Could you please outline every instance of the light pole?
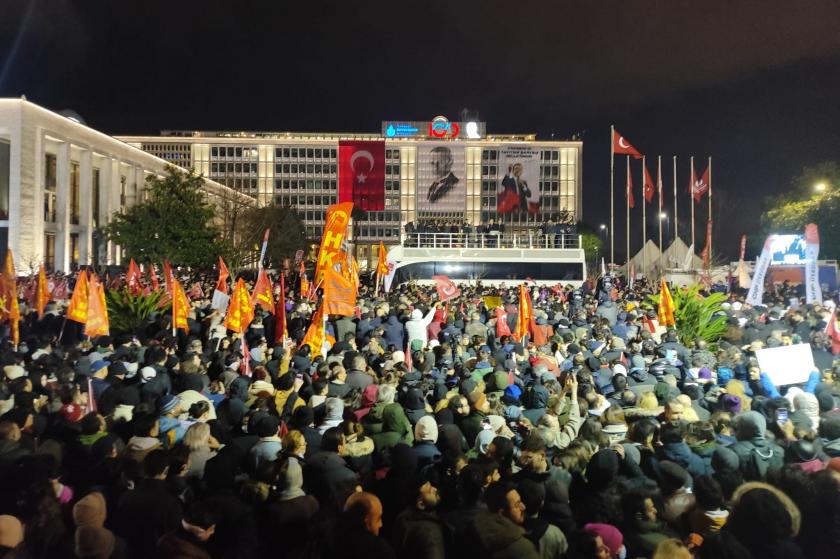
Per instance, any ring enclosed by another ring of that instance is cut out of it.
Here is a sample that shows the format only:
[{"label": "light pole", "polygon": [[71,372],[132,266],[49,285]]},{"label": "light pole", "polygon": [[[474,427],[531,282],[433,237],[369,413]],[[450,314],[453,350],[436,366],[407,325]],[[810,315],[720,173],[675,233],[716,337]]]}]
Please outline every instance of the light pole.
[{"label": "light pole", "polygon": [[661,212],[658,214],[659,228],[659,237],[660,259],[660,268],[662,268],[662,259],[664,252],[662,245],[662,221],[665,220],[667,227],[667,238],[670,238],[670,220],[667,212]]},{"label": "light pole", "polygon": [[607,240],[609,237],[609,227],[605,224],[600,224],[599,229],[603,234],[604,236],[604,243],[606,244]]},{"label": "light pole", "polygon": [[819,182],[814,185],[814,190],[819,193],[820,193],[824,192],[827,188],[827,186],[825,182]]}]

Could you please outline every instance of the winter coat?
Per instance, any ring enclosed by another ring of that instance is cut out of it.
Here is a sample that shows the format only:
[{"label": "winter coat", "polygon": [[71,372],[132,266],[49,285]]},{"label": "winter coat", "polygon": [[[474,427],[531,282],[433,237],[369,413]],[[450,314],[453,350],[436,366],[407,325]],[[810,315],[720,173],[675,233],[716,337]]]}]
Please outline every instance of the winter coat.
[{"label": "winter coat", "polygon": [[[781,447],[776,444],[769,441],[763,437],[755,437],[748,440],[739,441],[729,447],[733,451],[739,456],[739,468],[746,481],[756,481],[766,478],[766,473],[778,471],[784,466],[784,452]],[[755,475],[754,468],[751,464],[766,460],[767,464],[767,471],[764,476]]]},{"label": "winter coat", "polygon": [[345,316],[335,321],[336,335],[336,340],[340,341],[344,340],[346,334],[351,333],[355,334],[357,330],[356,323],[349,317]]},{"label": "winter coat", "polygon": [[402,559],[445,559],[445,541],[443,524],[435,513],[422,511],[412,507],[403,511],[396,518],[392,530],[392,538],[394,549]]},{"label": "winter coat", "polygon": [[[425,347],[428,340],[427,333],[427,328],[433,319],[436,310],[433,306],[424,317],[422,313],[419,309],[414,309],[405,325],[406,337],[409,343],[413,340],[421,340]],[[405,346],[399,346],[401,350]]]},{"label": "winter coat", "polygon": [[405,414],[402,407],[397,403],[386,405],[382,413],[382,424],[381,432],[376,434],[372,435],[376,449],[379,452],[392,447],[400,442],[410,445],[413,443],[414,439],[412,426]]},{"label": "winter coat", "polygon": [[705,459],[692,452],[689,446],[683,441],[678,443],[665,443],[659,450],[659,460],[667,460],[675,463],[686,469],[694,478],[705,475],[711,475],[710,456]]},{"label": "winter coat", "polygon": [[542,559],[559,559],[565,554],[568,549],[568,543],[566,538],[562,531],[557,527],[540,518],[532,517],[525,520],[524,527],[527,532],[527,537],[536,547]]},{"label": "winter coat", "polygon": [[405,330],[403,325],[395,315],[390,315],[384,326],[385,347],[392,345],[400,350],[404,350],[406,347],[404,334]]},{"label": "winter coat", "polygon": [[617,305],[613,301],[609,300],[598,306],[596,310],[596,316],[606,319],[611,327],[615,325],[617,321],[618,309]]},{"label": "winter coat", "polygon": [[625,538],[624,542],[627,549],[627,557],[651,557],[658,544],[675,535],[663,523],[644,520],[631,520],[621,531]]},{"label": "winter coat", "polygon": [[495,559],[540,559],[540,555],[532,542],[525,537],[525,531],[509,519],[497,513],[485,510],[477,513],[471,527],[472,537],[477,546],[474,556]]},{"label": "winter coat", "polygon": [[318,451],[308,459],[304,472],[305,487],[306,493],[315,496],[322,508],[334,502],[334,497],[344,484],[348,484],[358,480],[357,474],[349,468],[343,458],[333,451]]}]

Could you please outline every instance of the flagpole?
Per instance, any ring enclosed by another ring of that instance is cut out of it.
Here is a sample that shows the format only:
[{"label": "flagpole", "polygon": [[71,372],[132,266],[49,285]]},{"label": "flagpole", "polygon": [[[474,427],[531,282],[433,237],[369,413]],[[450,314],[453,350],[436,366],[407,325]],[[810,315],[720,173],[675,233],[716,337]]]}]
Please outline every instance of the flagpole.
[{"label": "flagpole", "polygon": [[658,225],[658,245],[660,252],[660,258],[659,267],[662,268],[662,255],[663,251],[662,242],[663,242],[662,235],[662,219],[661,215],[663,207],[662,200],[662,179],[661,156],[660,154],[657,158],[657,179],[658,201],[658,211],[657,215]]},{"label": "flagpole", "polygon": [[691,156],[690,161],[690,169],[691,173],[690,177],[690,186],[689,190],[691,207],[691,243],[696,254],[695,233],[695,212],[694,189],[695,172],[694,165],[694,156]]},{"label": "flagpole", "polygon": [[626,260],[628,267],[627,273],[629,274],[629,262],[631,257],[630,252],[630,199],[631,191],[629,187],[631,178],[630,175],[630,157],[628,154],[626,157],[626,193],[626,235]]},{"label": "flagpole", "polygon": [[713,235],[712,201],[712,157],[708,156],[708,177],[709,175],[708,184],[708,219],[709,227],[708,239],[709,263],[712,259],[712,239]]},{"label": "flagpole", "polygon": [[614,152],[615,130],[613,125],[611,125],[610,144],[610,214],[610,250],[611,264],[615,263],[614,248],[614,235],[615,231],[614,224]]},{"label": "flagpole", "polygon": [[677,157],[675,154],[673,157],[673,181],[674,203],[674,223],[675,227],[674,232],[674,242],[679,238],[678,231],[678,207],[677,184]]},{"label": "flagpole", "polygon": [[643,187],[642,192],[643,196],[642,201],[642,211],[643,225],[642,229],[643,237],[642,249],[643,261],[643,273],[647,275],[646,260],[646,250],[645,252],[647,238],[646,235],[646,208],[647,202],[645,194],[647,185],[645,173],[646,171],[646,156],[642,155],[642,162],[641,179]]}]

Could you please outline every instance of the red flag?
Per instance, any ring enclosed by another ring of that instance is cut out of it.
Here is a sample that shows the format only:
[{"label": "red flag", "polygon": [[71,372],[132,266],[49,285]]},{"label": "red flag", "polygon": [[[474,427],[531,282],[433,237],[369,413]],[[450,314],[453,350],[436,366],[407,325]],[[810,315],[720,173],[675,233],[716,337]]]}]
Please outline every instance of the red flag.
[{"label": "red flag", "polygon": [[283,343],[288,336],[286,320],[285,295],[285,283],[284,276],[281,272],[280,279],[280,291],[278,300],[275,306],[276,310],[275,315],[276,322],[274,339],[275,343]]},{"label": "red flag", "polygon": [[700,180],[698,181],[696,177],[696,173],[692,170],[692,181],[690,190],[695,202],[699,203],[704,195],[709,189],[709,168],[707,167]]},{"label": "red flag", "polygon": [[410,344],[406,348],[404,355],[404,361],[407,367],[408,372],[413,372],[413,359]]},{"label": "red flag", "polygon": [[245,336],[242,336],[241,341],[242,360],[241,361],[239,371],[241,375],[248,377],[252,376],[250,365],[251,356],[249,348],[247,344]]},{"label": "red flag", "polygon": [[260,269],[257,281],[251,296],[251,301],[254,306],[259,305],[272,314],[275,314],[273,291],[271,282],[265,269]]},{"label": "red flag", "polygon": [[825,330],[825,334],[830,338],[832,346],[832,354],[837,355],[840,351],[840,328],[838,328],[836,314],[836,310],[832,312],[832,313]]},{"label": "red flag", "polygon": [[436,287],[440,302],[444,302],[450,299],[456,298],[461,295],[461,291],[454,282],[444,275],[435,275],[431,277],[436,283]]},{"label": "red flag", "polygon": [[171,265],[168,260],[164,260],[163,265],[165,288],[166,292],[171,295],[172,291],[172,280],[174,276],[172,270]]},{"label": "red flag", "polygon": [[512,335],[507,320],[507,314],[503,307],[498,307],[495,309],[496,319],[496,336],[499,338],[506,335],[508,336]]},{"label": "red flag", "polygon": [[635,202],[633,192],[632,175],[628,171],[627,176],[626,193],[626,197],[628,201],[629,208],[635,208]]},{"label": "red flag", "polygon": [[340,141],[338,151],[339,155],[338,172],[338,202],[353,202],[357,208],[367,211],[381,211],[385,209],[385,141]]},{"label": "red flag", "polygon": [[149,271],[150,281],[153,291],[158,291],[160,288],[159,282],[157,276],[156,270],[156,266],[153,262],[149,266]]},{"label": "red flag", "polygon": [[622,136],[615,130],[613,130],[613,150],[614,154],[620,154],[631,155],[636,159],[640,159],[643,155],[635,148]]},{"label": "red flag", "polygon": [[656,191],[656,188],[654,184],[646,164],[644,166],[644,187],[643,191],[645,200],[648,204],[652,201]]},{"label": "red flag", "polygon": [[130,294],[134,295],[138,295],[142,293],[141,276],[140,270],[134,259],[131,257],[126,276],[127,287]]},{"label": "red flag", "polygon": [[701,254],[702,259],[704,268],[708,269],[710,266],[710,249],[712,237],[712,220],[708,220],[707,223],[706,239],[706,243],[704,248]]},{"label": "red flag", "polygon": [[657,187],[659,202],[659,208],[661,211],[664,207],[664,192],[662,176],[661,169],[661,161],[657,168]]},{"label": "red flag", "polygon": [[188,320],[189,301],[183,288],[178,280],[173,278],[172,311],[172,319],[173,329],[181,329],[188,333],[189,330]]},{"label": "red flag", "polygon": [[519,207],[520,203],[520,199],[516,192],[506,189],[498,195],[497,208],[497,212],[501,214],[510,213]]},{"label": "red flag", "polygon": [[225,294],[228,292],[227,281],[230,275],[228,269],[225,264],[221,256],[219,256],[219,275],[215,289]]}]

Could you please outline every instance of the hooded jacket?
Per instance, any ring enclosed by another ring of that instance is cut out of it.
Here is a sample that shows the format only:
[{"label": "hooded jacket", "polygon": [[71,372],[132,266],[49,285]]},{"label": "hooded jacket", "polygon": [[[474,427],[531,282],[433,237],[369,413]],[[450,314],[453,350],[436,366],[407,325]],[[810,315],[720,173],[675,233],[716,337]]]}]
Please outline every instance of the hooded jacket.
[{"label": "hooded jacket", "polygon": [[659,451],[659,459],[673,462],[686,469],[690,473],[692,477],[697,477],[711,474],[711,454],[705,459],[694,453],[685,442],[664,443]]},{"label": "hooded jacket", "polygon": [[[424,317],[422,313],[419,309],[414,309],[405,325],[406,336],[408,341],[421,340],[425,347],[428,340],[427,333],[427,329],[434,317],[436,309],[433,306]],[[398,346],[401,348],[405,346]]]},{"label": "hooded jacket", "polygon": [[306,493],[315,496],[322,508],[332,502],[337,490],[344,484],[352,482],[358,479],[357,474],[350,469],[342,457],[335,452],[327,451],[319,451],[307,460],[304,475]]},{"label": "hooded jacket", "polygon": [[756,476],[751,465],[754,461],[765,461],[767,465],[767,471],[778,471],[784,466],[784,454],[782,448],[765,438],[766,422],[764,416],[757,412],[750,411],[742,414],[736,418],[736,433],[738,441],[729,448],[739,457],[739,467],[746,480],[753,480]]},{"label": "hooded jacket", "polygon": [[402,325],[396,315],[390,315],[384,326],[384,334],[386,346],[392,345],[398,349],[402,350],[406,347],[405,342],[403,323]]},{"label": "hooded jacket", "polygon": [[376,450],[380,452],[385,449],[390,448],[399,443],[412,444],[414,439],[412,426],[405,414],[402,407],[398,404],[394,403],[386,406],[382,413],[382,432],[372,435]]}]

